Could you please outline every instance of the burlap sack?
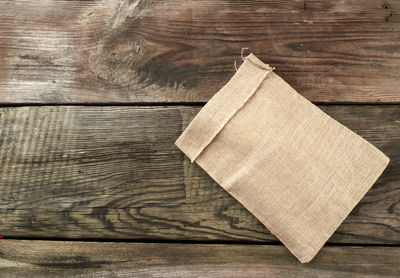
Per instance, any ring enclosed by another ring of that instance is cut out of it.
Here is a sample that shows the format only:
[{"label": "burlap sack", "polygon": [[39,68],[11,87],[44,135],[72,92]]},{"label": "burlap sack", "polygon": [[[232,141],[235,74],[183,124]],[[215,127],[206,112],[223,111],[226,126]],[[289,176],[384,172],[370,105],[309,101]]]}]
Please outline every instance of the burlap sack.
[{"label": "burlap sack", "polygon": [[193,120],[175,143],[192,161],[196,161],[213,179],[248,209],[256,217],[304,264],[311,260],[382,173],[389,161],[388,157],[368,142],[329,116],[298,93],[254,55],[250,53],[232,78],[203,108]]}]

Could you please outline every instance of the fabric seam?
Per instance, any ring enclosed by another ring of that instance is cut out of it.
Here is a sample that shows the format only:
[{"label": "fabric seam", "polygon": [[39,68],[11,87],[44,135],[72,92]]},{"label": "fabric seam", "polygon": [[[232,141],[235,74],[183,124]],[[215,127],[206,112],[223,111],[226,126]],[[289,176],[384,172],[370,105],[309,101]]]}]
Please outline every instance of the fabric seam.
[{"label": "fabric seam", "polygon": [[266,78],[272,73],[273,69],[274,68],[269,68],[267,69],[255,63],[246,57],[245,59],[250,62],[254,65],[265,70],[266,71],[262,77],[260,79],[257,85],[254,90],[250,93],[244,101],[234,112],[225,122],[211,137],[207,143],[198,152],[191,160],[192,164],[199,156],[212,142],[215,138],[224,128],[235,115],[242,109],[255,94],[259,89]]}]

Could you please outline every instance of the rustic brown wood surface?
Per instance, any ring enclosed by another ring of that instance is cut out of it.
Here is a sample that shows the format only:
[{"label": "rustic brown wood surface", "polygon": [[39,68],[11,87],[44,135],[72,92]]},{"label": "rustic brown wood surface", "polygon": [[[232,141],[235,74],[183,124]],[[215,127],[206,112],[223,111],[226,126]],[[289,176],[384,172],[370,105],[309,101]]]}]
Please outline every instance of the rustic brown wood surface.
[{"label": "rustic brown wood surface", "polygon": [[42,103],[126,103],[149,102],[205,102],[224,85],[234,73],[234,61],[239,59],[241,47],[247,47],[264,61],[276,67],[276,72],[308,99],[318,102],[387,102],[392,103],[400,101],[400,2],[395,0],[303,1],[281,0],[240,1],[188,0],[145,0],[59,1],[43,0],[37,1],[5,0],[0,2],[0,104]]},{"label": "rustic brown wood surface", "polygon": [[284,246],[250,245],[236,245],[176,244],[92,242],[34,241],[25,241],[3,240],[0,244],[0,272],[7,277],[144,277],[214,277],[218,278],[227,277],[281,277],[397,277],[400,272],[400,247],[351,247],[347,246],[337,247],[324,247],[310,264],[300,265]]},{"label": "rustic brown wood surface", "polygon": [[[278,242],[253,216],[210,178],[195,164],[191,164],[173,143],[200,108],[187,106],[117,107],[87,106],[31,106],[33,107],[0,108],[0,174],[0,235],[12,237],[131,239],[258,241]],[[391,163],[371,190],[345,221],[331,239],[331,243],[358,243],[400,244],[400,106],[393,105],[373,106],[346,106],[322,106],[323,110],[374,144],[391,158]]]},{"label": "rustic brown wood surface", "polygon": [[[0,4],[0,106],[0,185],[0,239],[0,277],[276,277],[399,277],[400,270],[400,104],[400,1],[392,0],[301,1],[297,0],[71,0],[2,0]],[[234,74],[234,60],[240,65],[240,51],[244,46],[275,68],[276,72],[300,93],[313,102],[330,104],[320,108],[368,140],[390,157],[391,161],[384,173],[310,264],[301,265],[261,223],[172,144],[200,109]],[[39,104],[45,106],[22,106],[27,104]]]}]

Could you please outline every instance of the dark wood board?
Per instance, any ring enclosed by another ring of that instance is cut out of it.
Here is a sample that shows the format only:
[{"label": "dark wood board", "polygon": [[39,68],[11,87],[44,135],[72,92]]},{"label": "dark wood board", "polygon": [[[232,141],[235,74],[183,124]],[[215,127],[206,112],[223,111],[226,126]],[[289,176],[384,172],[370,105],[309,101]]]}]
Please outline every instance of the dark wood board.
[{"label": "dark wood board", "polygon": [[[72,238],[90,239],[187,240],[269,242],[277,242],[276,238],[243,207],[200,169],[196,164],[192,164],[173,143],[200,108],[187,106],[149,106],[145,107],[105,106],[31,106],[0,108],[0,235],[7,237]],[[391,158],[391,162],[381,177],[332,237],[329,243],[358,243],[400,244],[400,106],[393,105],[371,106],[348,105],[342,106],[330,105],[320,107],[337,120],[349,127],[378,147]]]},{"label": "dark wood board", "polygon": [[218,278],[231,277],[367,277],[397,277],[400,272],[400,247],[352,247],[346,246],[336,247],[330,246],[324,247],[311,263],[302,265],[289,252],[284,246],[254,245],[192,244],[173,244],[93,242],[37,241],[26,241],[0,240],[0,272],[7,277],[186,277],[214,277]]},{"label": "dark wood board", "polygon": [[234,60],[240,62],[240,49],[245,47],[275,68],[277,73],[302,94],[312,101],[323,103],[373,103],[377,102],[396,103],[400,102],[400,2],[396,0],[303,1],[281,0],[217,0],[111,0],[93,1],[5,0],[0,2],[0,104],[11,104],[44,103],[44,104],[174,102],[205,102],[223,86],[234,73]]}]

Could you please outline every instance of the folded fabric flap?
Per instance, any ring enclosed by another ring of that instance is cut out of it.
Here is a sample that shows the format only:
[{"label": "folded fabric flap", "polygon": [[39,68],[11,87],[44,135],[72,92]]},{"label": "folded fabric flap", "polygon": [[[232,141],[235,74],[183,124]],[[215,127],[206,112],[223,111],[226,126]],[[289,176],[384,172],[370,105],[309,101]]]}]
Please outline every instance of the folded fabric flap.
[{"label": "folded fabric flap", "polygon": [[[235,74],[231,79],[218,93],[213,96],[192,121],[175,143],[190,159],[192,163],[213,140],[224,127],[229,120],[234,116],[237,111],[241,109],[257,90],[264,80],[273,69],[251,54],[245,58],[243,63]],[[234,91],[234,96],[231,95]]]}]

